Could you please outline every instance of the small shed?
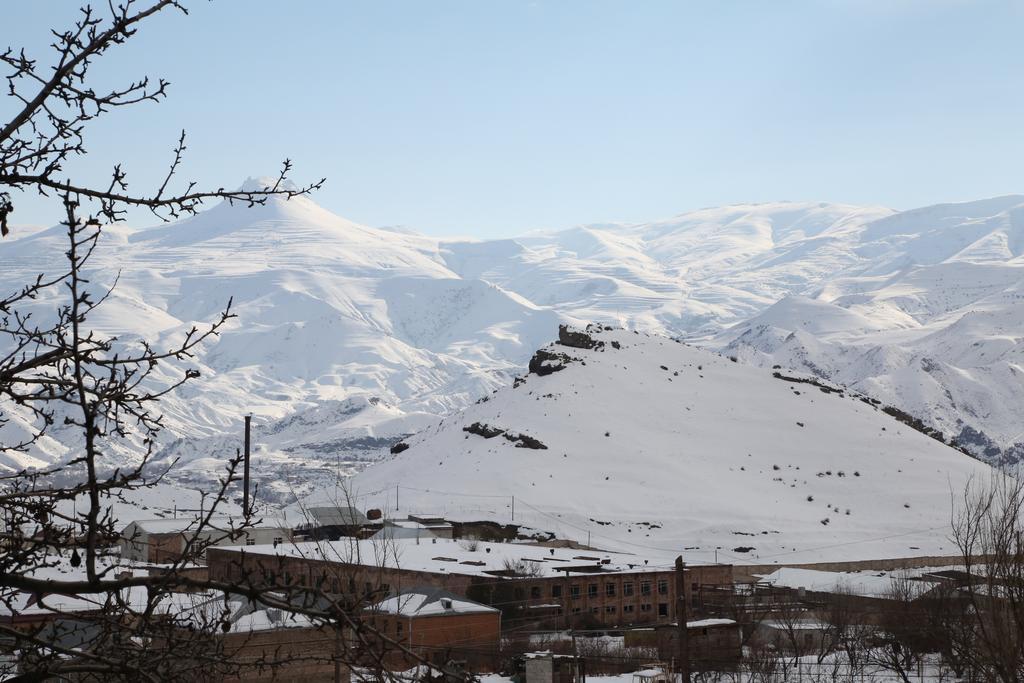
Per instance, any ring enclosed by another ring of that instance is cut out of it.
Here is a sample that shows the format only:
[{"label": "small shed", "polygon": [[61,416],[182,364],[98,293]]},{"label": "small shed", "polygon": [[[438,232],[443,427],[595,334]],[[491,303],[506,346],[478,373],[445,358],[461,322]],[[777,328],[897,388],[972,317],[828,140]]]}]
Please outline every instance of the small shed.
[{"label": "small shed", "polygon": [[521,659],[521,678],[524,683],[585,683],[585,667],[583,658],[579,656],[554,654],[549,651],[525,653]]}]

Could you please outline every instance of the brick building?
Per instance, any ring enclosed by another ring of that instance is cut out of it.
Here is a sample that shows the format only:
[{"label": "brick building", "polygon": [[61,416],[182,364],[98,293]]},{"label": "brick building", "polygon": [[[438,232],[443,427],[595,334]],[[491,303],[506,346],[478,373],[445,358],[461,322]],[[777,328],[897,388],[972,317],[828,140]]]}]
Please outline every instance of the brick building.
[{"label": "brick building", "polygon": [[[498,662],[501,633],[501,613],[498,609],[472,601],[439,588],[423,587],[402,591],[368,607],[363,614],[377,632],[393,640],[425,660],[442,667],[450,659],[464,660],[475,668],[493,668]],[[400,651],[393,651],[384,659],[394,670],[404,670],[418,663]]]},{"label": "brick building", "polygon": [[[231,548],[212,548],[207,552],[211,579],[230,581],[246,581],[262,585],[314,587],[369,603],[412,587],[434,587],[501,609],[506,629],[533,622],[540,627],[561,628],[621,627],[674,621],[677,606],[675,572],[668,560],[655,561],[633,555],[519,544],[474,542],[433,539],[429,542],[395,538],[382,545],[368,540],[347,539],[329,543],[301,543]],[[683,585],[690,616],[701,615],[704,589],[732,584],[731,565],[693,565],[686,568]]]}]

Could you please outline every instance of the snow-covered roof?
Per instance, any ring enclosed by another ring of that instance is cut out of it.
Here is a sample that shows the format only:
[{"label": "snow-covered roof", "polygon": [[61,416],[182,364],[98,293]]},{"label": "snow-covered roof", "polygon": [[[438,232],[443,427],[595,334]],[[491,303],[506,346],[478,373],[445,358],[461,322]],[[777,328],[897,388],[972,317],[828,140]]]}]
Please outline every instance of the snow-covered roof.
[{"label": "snow-covered roof", "polygon": [[546,577],[555,576],[599,576],[603,573],[665,571],[672,569],[672,560],[666,557],[647,558],[630,554],[566,548],[553,548],[524,544],[461,541],[441,538],[419,539],[356,540],[347,538],[336,541],[317,541],[224,548],[218,548],[217,552],[239,552],[272,556],[296,557],[344,563],[354,563],[413,571],[470,575],[506,575],[509,566],[521,566],[528,576]]},{"label": "snow-covered roof", "polygon": [[424,527],[420,525],[416,527],[396,526],[386,525],[369,537],[377,541],[384,541],[394,539],[421,539],[428,540],[438,536],[432,529]]},{"label": "snow-covered roof", "polygon": [[308,512],[315,520],[318,525],[323,526],[360,526],[368,523],[369,521],[365,514],[358,509],[348,506],[318,506],[309,508]]},{"label": "snow-covered roof", "polygon": [[408,519],[403,520],[399,519],[389,519],[385,521],[385,527],[392,527],[397,528],[426,530],[433,529],[447,529],[452,527],[451,523],[443,520],[426,522],[418,520]]},{"label": "snow-covered roof", "polygon": [[[199,521],[194,517],[180,517],[176,518],[164,518],[141,520],[136,520],[132,523],[141,531],[151,534],[180,533],[193,530],[199,525]],[[210,531],[226,531],[241,526],[243,522],[240,518],[220,517],[211,518],[205,530]],[[284,520],[276,518],[264,518],[250,523],[247,528],[262,529],[288,529],[289,525]]]},{"label": "snow-covered roof", "polygon": [[892,596],[894,581],[900,581],[900,592],[909,591],[911,597],[918,597],[935,586],[936,582],[924,580],[903,581],[907,576],[905,572],[881,571],[863,571],[835,572],[786,567],[761,577],[761,581],[780,588],[805,589],[813,592],[830,593],[839,592],[860,597],[887,598]]},{"label": "snow-covered roof", "polygon": [[439,588],[423,587],[406,590],[370,606],[367,610],[375,613],[413,617],[439,616],[463,614],[496,613],[500,610],[472,601]]},{"label": "snow-covered roof", "polygon": [[687,628],[703,628],[717,626],[735,625],[737,623],[735,620],[724,618],[711,618],[692,621],[687,621]]}]

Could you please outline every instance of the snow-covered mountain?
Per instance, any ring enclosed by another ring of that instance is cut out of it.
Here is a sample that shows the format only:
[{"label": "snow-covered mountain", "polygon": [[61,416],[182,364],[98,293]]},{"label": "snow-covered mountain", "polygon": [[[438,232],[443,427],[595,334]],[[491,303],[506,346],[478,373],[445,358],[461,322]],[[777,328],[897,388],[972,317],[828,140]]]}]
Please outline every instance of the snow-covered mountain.
[{"label": "snow-covered mountain", "polygon": [[355,475],[349,493],[364,506],[443,514],[455,519],[509,522],[609,549],[675,552],[684,547],[690,560],[768,563],[954,554],[947,534],[951,497],[972,477],[988,482],[991,468],[893,419],[872,402],[828,387],[805,383],[658,336],[591,326],[585,334],[562,332],[561,341],[542,349],[531,363],[532,372],[480,402],[411,438],[406,450]]},{"label": "snow-covered mountain", "polygon": [[1024,196],[1007,196],[974,202],[940,205],[909,211],[807,203],[743,205],[697,211],[664,221],[638,225],[596,225],[498,243],[444,244],[442,250],[446,263],[460,274],[483,278],[577,319],[605,322],[681,337],[762,366],[778,365],[806,370],[905,409],[988,461],[1012,465],[1024,461],[1024,428],[1015,408],[1024,402],[1024,297]]},{"label": "snow-covered mountain", "polygon": [[[1024,197],[1001,198],[901,212],[875,207],[787,202],[706,209],[651,223],[594,225],[492,241],[439,240],[411,233],[357,226],[302,197],[251,208],[223,204],[183,221],[147,229],[108,228],[93,263],[92,283],[99,289],[121,276],[113,296],[92,319],[92,324],[129,342],[140,335],[164,345],[194,324],[213,319],[233,296],[236,321],[197,355],[202,378],[163,403],[167,426],[160,458],[181,457],[180,483],[200,488],[241,442],[241,415],[254,413],[257,476],[266,494],[279,501],[356,469],[387,452],[386,446],[449,415],[508,382],[563,321],[598,321],[679,337],[755,364],[802,369],[899,406],[993,462],[1013,462],[1024,452],[1024,436],[1014,409],[1024,401],[1021,357]],[[8,290],[59,264],[64,247],[61,228],[20,231],[0,242],[0,289]],[[74,446],[74,437],[59,427],[31,456],[4,455],[0,466],[11,469],[61,460]],[[5,430],[25,430],[17,415]],[[36,302],[40,314],[54,302]]]},{"label": "snow-covered mountain", "polygon": [[[121,274],[113,295],[90,321],[94,328],[118,335],[125,344],[140,335],[164,345],[193,325],[215,319],[231,298],[236,319],[196,356],[203,378],[162,401],[167,423],[164,457],[181,457],[188,482],[216,475],[241,441],[242,415],[252,411],[258,440],[256,471],[284,486],[276,474],[281,464],[300,462],[310,471],[345,469],[343,461],[361,457],[498,387],[527,361],[533,350],[547,339],[561,317],[489,282],[458,276],[446,266],[433,239],[355,225],[301,197],[250,208],[224,203],[189,219],[149,229],[110,228],[90,264],[92,283],[99,291]],[[0,243],[0,289],[12,290],[38,272],[58,269],[65,248],[63,230],[58,227]],[[60,460],[74,444],[74,434],[58,429],[29,462],[10,458],[2,464],[9,468]],[[36,307],[42,313],[53,301],[40,301]]]}]

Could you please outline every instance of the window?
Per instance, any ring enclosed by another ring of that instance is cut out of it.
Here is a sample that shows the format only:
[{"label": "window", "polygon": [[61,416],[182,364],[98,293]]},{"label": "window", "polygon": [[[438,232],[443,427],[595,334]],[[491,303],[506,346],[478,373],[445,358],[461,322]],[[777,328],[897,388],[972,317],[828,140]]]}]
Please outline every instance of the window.
[{"label": "window", "polygon": [[572,614],[577,614],[581,612],[581,608],[577,607],[572,608]]},{"label": "window", "polygon": [[659,595],[668,595],[668,582],[665,578],[658,581],[658,591]]},{"label": "window", "polygon": [[605,608],[605,612],[608,614],[612,614],[616,613],[617,610],[615,605],[607,605]]},{"label": "window", "polygon": [[642,581],[640,585],[640,589],[641,595],[647,596],[651,595],[651,583],[648,581]]},{"label": "window", "polygon": [[580,587],[577,583],[570,586],[570,594],[572,599],[575,600],[580,598]]},{"label": "window", "polygon": [[551,598],[560,598],[562,595],[562,587],[559,583],[555,585],[552,585],[551,590]]},{"label": "window", "polygon": [[540,599],[542,596],[541,586],[532,586],[530,590],[531,599]]},{"label": "window", "polygon": [[254,546],[256,543],[254,538],[246,538],[246,545],[249,546]]},{"label": "window", "polygon": [[634,593],[634,584],[631,582],[625,582],[622,586],[622,592],[623,596],[632,596]]},{"label": "window", "polygon": [[273,540],[273,546],[276,547],[281,543],[283,543],[283,537],[274,537]]},{"label": "window", "polygon": [[400,620],[396,622],[396,633],[400,638],[403,634],[403,624]]},{"label": "window", "polygon": [[634,611],[634,606],[632,605],[624,605],[623,608],[623,613],[633,613]]},{"label": "window", "polygon": [[386,583],[384,583],[380,585],[380,590],[382,594],[386,595],[390,595],[390,585]]},{"label": "window", "polygon": [[812,646],[813,644],[813,634],[809,633],[805,633],[807,634],[804,634],[804,639],[805,645]]},{"label": "window", "polygon": [[332,581],[332,592],[336,594],[340,593],[340,584],[339,580],[336,576]]},{"label": "window", "polygon": [[658,615],[664,617],[668,616],[668,603],[658,603]]},{"label": "window", "polygon": [[524,596],[524,592],[522,587],[514,587],[514,597],[517,601],[521,601]]},{"label": "window", "polygon": [[616,587],[614,583],[605,583],[606,595],[608,597],[614,597],[616,594]]},{"label": "window", "polygon": [[588,598],[596,598],[598,594],[598,584],[588,584]]},{"label": "window", "polygon": [[591,613],[596,614],[600,613],[599,612],[599,608],[595,606],[591,608]]},{"label": "window", "polygon": [[650,612],[652,608],[651,604],[641,604],[640,607],[640,611],[643,612]]}]

